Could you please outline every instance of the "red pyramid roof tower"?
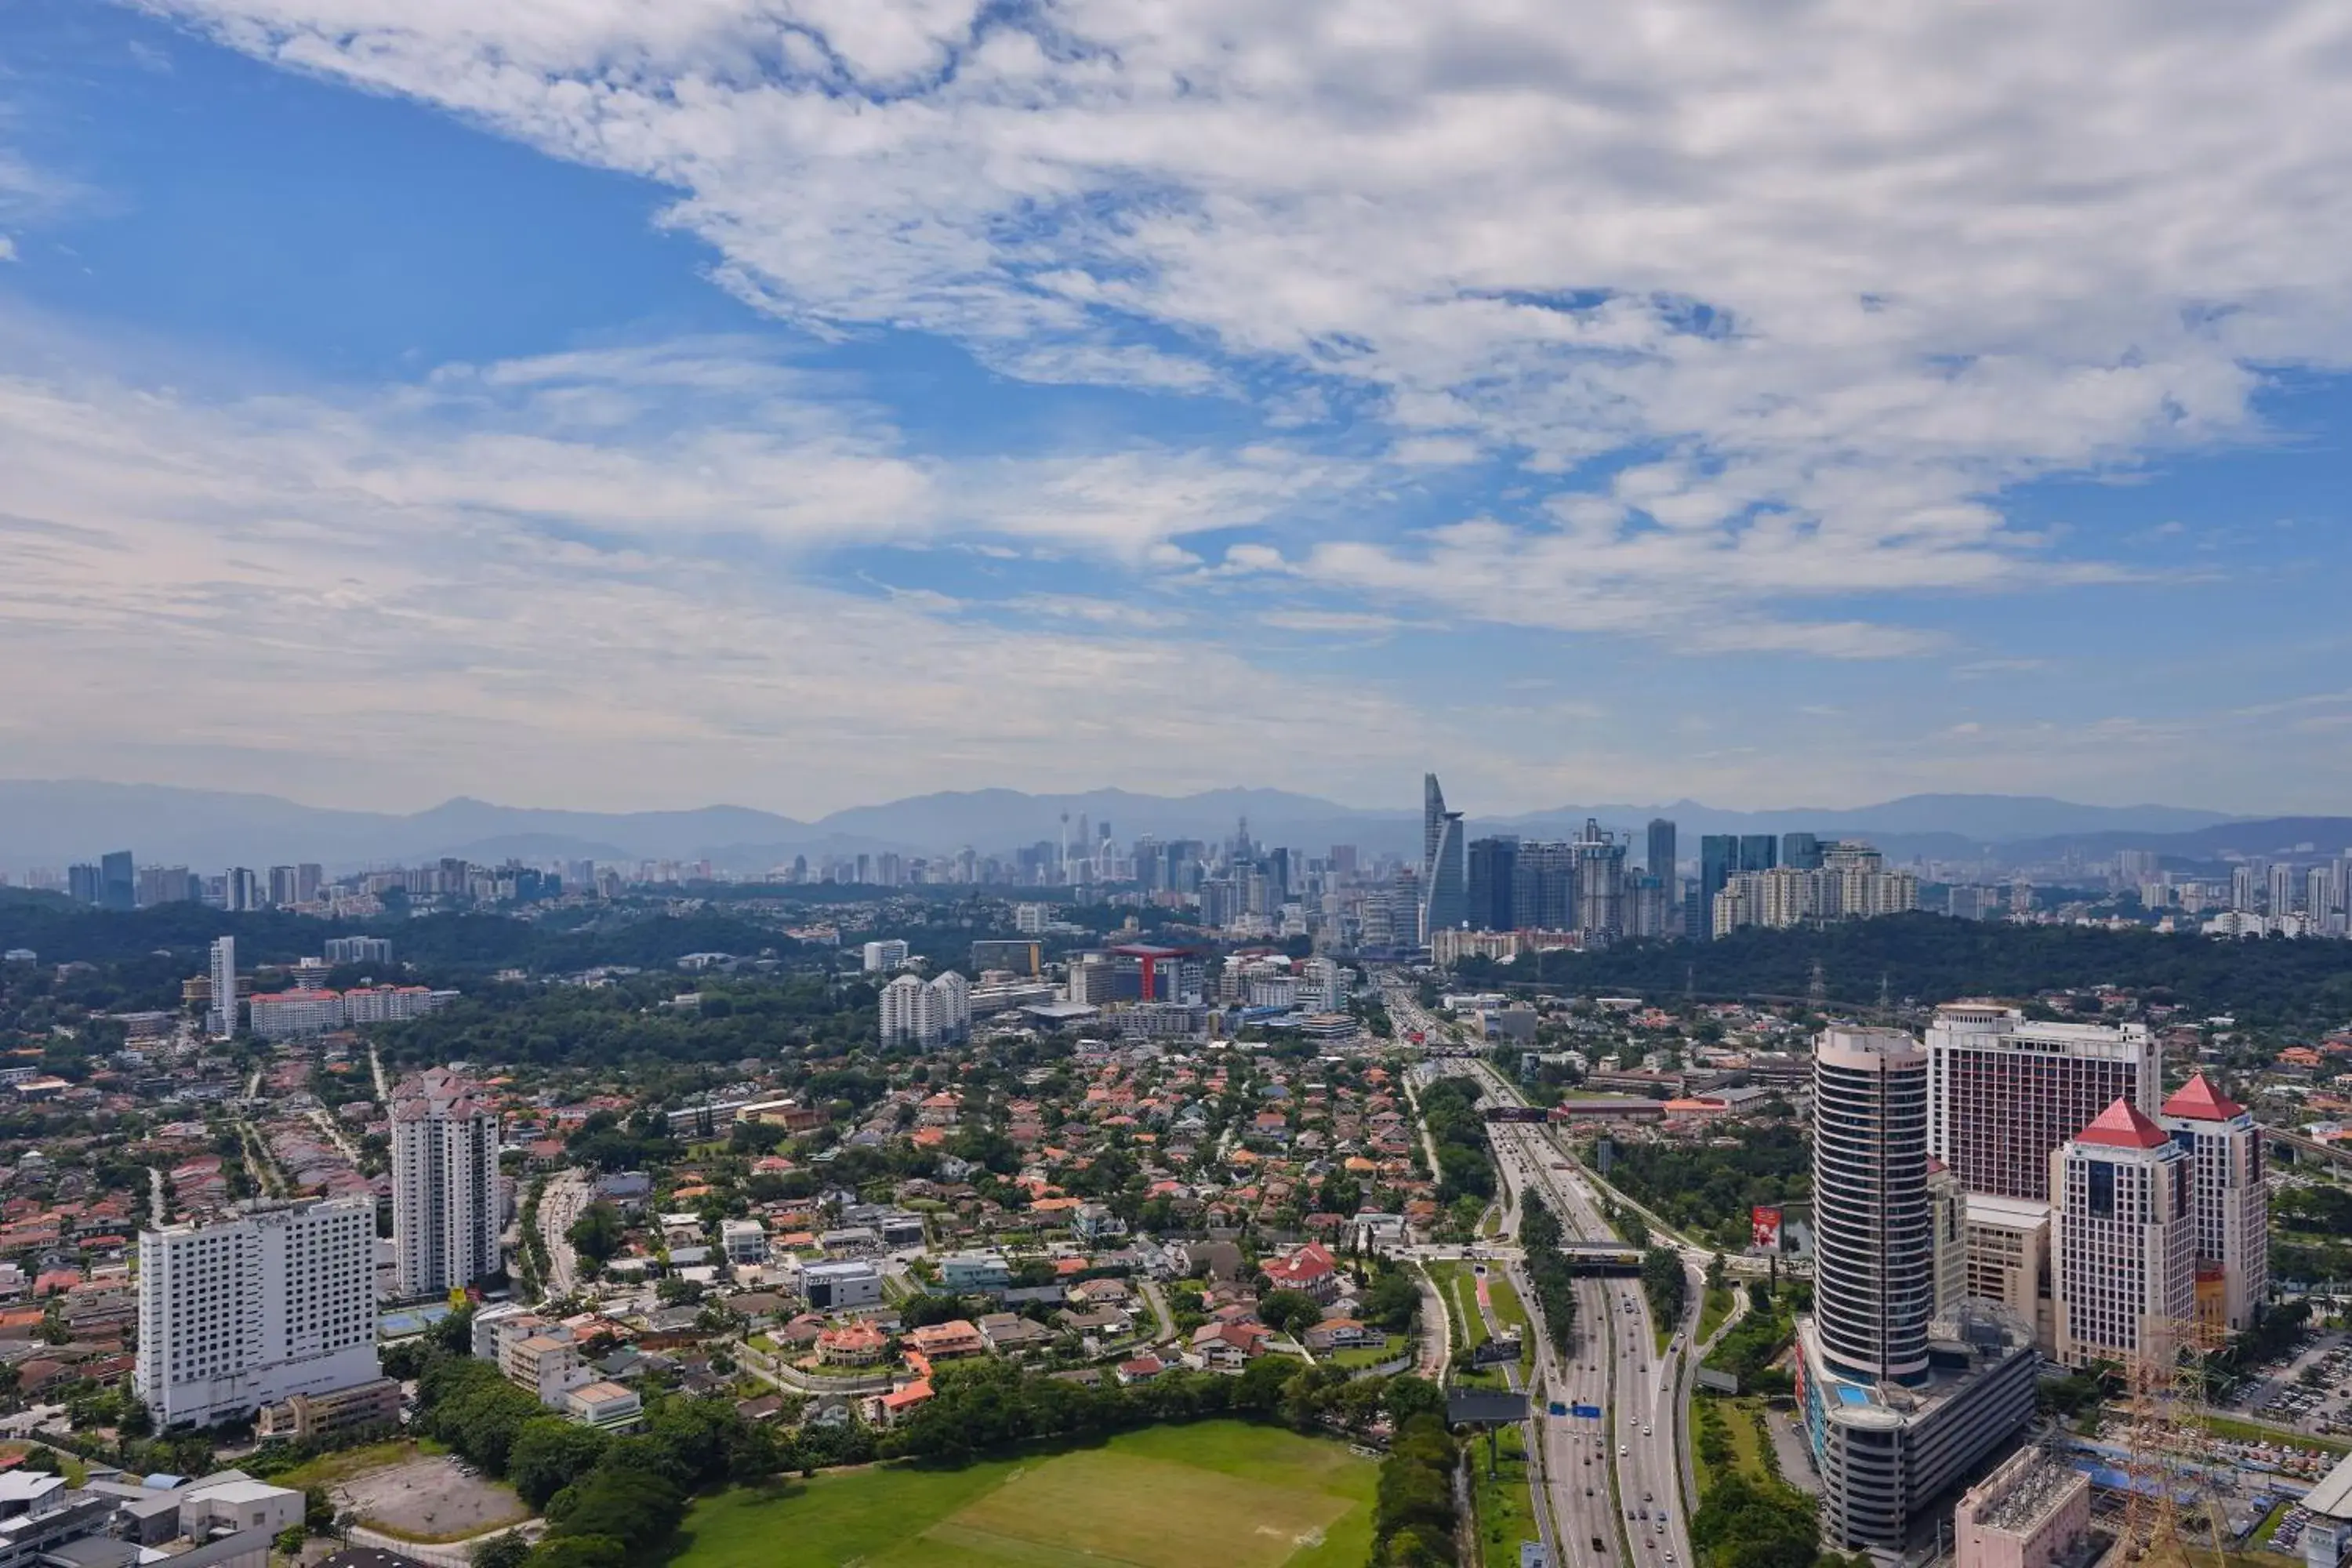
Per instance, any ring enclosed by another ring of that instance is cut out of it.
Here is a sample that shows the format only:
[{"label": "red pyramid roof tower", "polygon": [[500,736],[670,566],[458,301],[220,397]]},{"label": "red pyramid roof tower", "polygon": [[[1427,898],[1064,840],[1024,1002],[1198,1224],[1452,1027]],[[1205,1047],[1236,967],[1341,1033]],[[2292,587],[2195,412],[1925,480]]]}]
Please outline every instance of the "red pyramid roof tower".
[{"label": "red pyramid roof tower", "polygon": [[2109,1107],[2074,1136],[2075,1143],[2119,1147],[2148,1149],[2159,1148],[2169,1142],[2168,1135],[2126,1099],[2119,1096]]},{"label": "red pyramid roof tower", "polygon": [[2163,1103],[2162,1115],[2199,1121],[2227,1121],[2243,1114],[2245,1109],[2219,1092],[2200,1072],[2195,1075]]}]

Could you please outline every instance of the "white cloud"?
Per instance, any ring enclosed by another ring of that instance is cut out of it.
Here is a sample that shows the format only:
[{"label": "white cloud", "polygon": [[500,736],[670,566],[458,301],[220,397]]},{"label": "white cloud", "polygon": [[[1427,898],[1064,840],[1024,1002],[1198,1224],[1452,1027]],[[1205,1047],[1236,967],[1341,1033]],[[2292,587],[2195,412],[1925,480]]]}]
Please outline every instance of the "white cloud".
[{"label": "white cloud", "polygon": [[13,237],[0,233],[0,262],[12,262],[17,260],[17,250]]},{"label": "white cloud", "polygon": [[[1790,7],[1663,0],[1628,27],[1619,6],[1496,0],[1402,11],[1381,0],[1146,5],[1076,0],[987,15],[967,0],[467,4],[460,0],[153,0],[265,58],[436,102],[562,155],[665,181],[682,194],[667,218],[717,245],[730,288],[820,331],[877,322],[949,334],[1011,374],[1234,394],[1241,368],[1276,363],[1318,384],[1265,395],[1269,425],[1297,424],[1337,393],[1382,412],[1409,461],[1512,450],[1538,475],[1612,452],[1652,458],[1607,534],[1612,580],[1670,585],[1690,560],[1648,535],[1690,536],[1729,560],[1749,627],[1768,625],[1761,601],[1809,594],[1822,564],[1860,560],[1867,592],[2019,587],[2046,542],[2011,529],[1985,498],[2037,475],[2130,465],[2152,452],[2250,434],[2258,364],[2352,363],[2352,190],[2336,152],[2352,132],[2351,13],[2320,0],[2263,0],[2218,10],[2096,0],[2063,6]],[[1547,577],[1548,534],[1495,535],[1489,553]],[[1739,634],[1727,646],[1852,644],[1857,637],[1803,626]],[[1394,584],[1468,610],[1429,574]]]},{"label": "white cloud", "polygon": [[[830,589],[792,568],[684,545],[678,528],[735,514],[751,499],[706,475],[711,447],[630,450],[580,476],[597,452],[555,435],[431,437],[444,398],[505,422],[531,414],[486,389],[577,383],[580,365],[495,367],[362,398],[273,397],[208,405],[92,377],[68,387],[23,375],[0,379],[0,469],[11,477],[0,521],[0,664],[27,675],[0,689],[0,735],[50,771],[284,791],[355,804],[412,806],[452,790],[590,806],[735,797],[808,812],[904,793],[910,779],[1058,787],[1121,776],[1178,790],[1265,774],[1269,758],[1304,756],[1294,786],[1401,773],[1427,725],[1364,686],[1286,675],[1284,705],[1259,701],[1268,678],[1226,647],[1153,636],[1164,621],[1070,595],[1017,601],[1038,623],[1009,637],[962,596],[919,585],[865,594]],[[899,458],[857,454],[851,434],[810,417],[807,457],[784,440],[743,461],[751,478],[834,474],[827,490],[877,515],[900,489]],[[614,531],[584,543],[541,520],[585,510]],[[668,520],[628,527],[634,511],[666,507]],[[588,508],[591,479],[617,492]]]}]

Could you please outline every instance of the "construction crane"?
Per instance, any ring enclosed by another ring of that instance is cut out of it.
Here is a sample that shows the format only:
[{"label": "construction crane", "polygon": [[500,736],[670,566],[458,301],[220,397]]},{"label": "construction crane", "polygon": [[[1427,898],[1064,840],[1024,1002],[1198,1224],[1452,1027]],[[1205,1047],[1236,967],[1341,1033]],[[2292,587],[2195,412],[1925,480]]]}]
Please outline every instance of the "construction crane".
[{"label": "construction crane", "polygon": [[2126,1369],[2129,1383],[2125,1469],[2129,1483],[2119,1543],[2126,1559],[2195,1568],[2226,1568],[2221,1506],[2214,1491],[2206,1410],[2208,1360],[2225,1337],[2215,1323],[2189,1318],[2145,1320],[2142,1349]]}]

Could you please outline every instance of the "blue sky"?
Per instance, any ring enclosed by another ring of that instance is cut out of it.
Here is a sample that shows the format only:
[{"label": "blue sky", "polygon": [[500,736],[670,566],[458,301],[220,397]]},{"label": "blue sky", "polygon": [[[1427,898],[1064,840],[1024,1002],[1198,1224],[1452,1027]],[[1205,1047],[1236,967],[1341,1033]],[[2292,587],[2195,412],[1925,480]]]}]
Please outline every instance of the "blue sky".
[{"label": "blue sky", "polygon": [[0,14],[0,621],[7,770],[270,790],[316,801],[411,808],[451,794],[587,808],[736,801],[803,814],[936,788],[1282,784],[1364,804],[1406,800],[1425,765],[1482,813],[1598,799],[1845,805],[1919,790],[1994,790],[2257,811],[2339,811],[2352,728],[2342,514],[2352,341],[2352,89],[2342,8],[2279,1],[2214,17],[2144,6],[1733,9],[1663,0],[1633,29],[1576,5],[972,4],[865,0],[159,0],[140,8],[23,0]]}]

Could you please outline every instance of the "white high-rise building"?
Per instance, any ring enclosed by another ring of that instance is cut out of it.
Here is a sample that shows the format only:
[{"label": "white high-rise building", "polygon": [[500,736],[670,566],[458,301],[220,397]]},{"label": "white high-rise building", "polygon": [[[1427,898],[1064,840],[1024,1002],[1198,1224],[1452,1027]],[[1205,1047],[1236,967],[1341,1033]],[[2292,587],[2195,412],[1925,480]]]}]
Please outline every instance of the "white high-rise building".
[{"label": "white high-rise building", "polygon": [[971,1018],[970,985],[961,973],[950,969],[928,983],[912,974],[902,974],[884,987],[879,999],[881,1043],[886,1046],[905,1043],[928,1046],[960,1037],[969,1032]]},{"label": "white high-rise building", "polygon": [[295,1394],[320,1394],[369,1382],[380,1376],[375,1331],[375,1209],[364,1196],[314,1200],[256,1209],[226,1220],[141,1232],[138,1286],[139,1341],[133,1386],[160,1429],[246,1415]]},{"label": "white high-rise building", "polygon": [[210,953],[210,973],[211,999],[207,1013],[207,1034],[215,1038],[226,1038],[234,1035],[238,1020],[235,937],[226,935],[214,940]]},{"label": "white high-rise building", "polygon": [[2058,1361],[2079,1368],[2100,1359],[2127,1364],[2143,1355],[2162,1363],[2179,1349],[2180,1326],[2194,1314],[2195,1229],[2189,1152],[2126,1100],[2118,1099],[2052,1155],[2053,1270]]},{"label": "white high-rise building", "polygon": [[2199,1073],[2164,1102],[2159,1123],[2188,1153],[2191,1167],[2191,1201],[2194,1213],[2197,1315],[2201,1324],[2235,1332],[2250,1328],[2262,1311],[2267,1290],[2267,1199],[2260,1131],[2248,1110],[2223,1096]]},{"label": "white high-rise building", "polygon": [[868,942],[863,945],[863,969],[866,973],[894,971],[906,964],[909,950],[907,942],[896,939]]},{"label": "white high-rise building", "polygon": [[404,1298],[440,1296],[499,1270],[499,1237],[502,1226],[499,1184],[499,1130],[496,1117],[475,1084],[436,1067],[396,1087],[392,1119],[393,1204],[397,1289]]}]

